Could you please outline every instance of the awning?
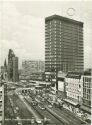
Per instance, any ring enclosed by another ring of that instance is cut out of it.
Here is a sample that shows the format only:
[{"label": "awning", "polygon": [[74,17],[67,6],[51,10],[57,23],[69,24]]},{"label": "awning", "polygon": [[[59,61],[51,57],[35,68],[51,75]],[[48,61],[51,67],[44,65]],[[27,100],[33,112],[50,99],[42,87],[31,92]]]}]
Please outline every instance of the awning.
[{"label": "awning", "polygon": [[75,106],[79,105],[78,104],[78,102],[74,102],[74,101],[67,99],[65,99],[63,100]]}]

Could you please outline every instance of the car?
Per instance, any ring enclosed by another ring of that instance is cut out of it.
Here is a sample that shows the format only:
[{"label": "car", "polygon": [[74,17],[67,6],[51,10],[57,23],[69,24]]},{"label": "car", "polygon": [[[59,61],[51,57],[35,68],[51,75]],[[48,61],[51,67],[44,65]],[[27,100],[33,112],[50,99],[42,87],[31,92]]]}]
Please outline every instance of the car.
[{"label": "car", "polygon": [[33,117],[32,116],[31,121],[32,124],[35,123],[35,118]]},{"label": "car", "polygon": [[77,116],[80,117],[83,115],[81,113],[77,113]]},{"label": "car", "polygon": [[22,125],[22,123],[18,122],[18,125]]},{"label": "car", "polygon": [[38,104],[36,101],[32,101],[32,105],[35,106]]},{"label": "car", "polygon": [[18,122],[18,125],[22,125],[22,123],[20,122]]},{"label": "car", "polygon": [[50,121],[51,120],[45,117],[44,118],[44,122],[45,124],[49,124]]},{"label": "car", "polygon": [[39,125],[42,125],[42,121],[40,119],[36,119],[36,123]]},{"label": "car", "polygon": [[48,105],[49,108],[52,108],[52,105]]},{"label": "car", "polygon": [[17,112],[19,109],[17,106],[16,108]]},{"label": "car", "polygon": [[17,110],[15,108],[14,111],[15,115],[17,112]]},{"label": "car", "polygon": [[43,110],[45,110],[45,108],[43,104],[39,104],[38,107]]}]

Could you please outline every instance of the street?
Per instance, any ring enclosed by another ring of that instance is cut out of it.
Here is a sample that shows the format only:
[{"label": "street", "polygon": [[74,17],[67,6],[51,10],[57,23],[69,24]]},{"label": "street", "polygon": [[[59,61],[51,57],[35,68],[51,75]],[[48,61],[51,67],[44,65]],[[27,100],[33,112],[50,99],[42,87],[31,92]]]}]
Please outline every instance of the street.
[{"label": "street", "polygon": [[[12,118],[10,114],[10,116],[6,116],[5,121],[5,125],[8,125],[12,123],[12,125],[27,125],[34,124],[34,125],[38,124],[43,125],[41,124],[56,125],[82,125],[80,124],[86,125],[84,121],[75,115],[71,112],[64,108],[61,102],[61,106],[58,106],[58,102],[52,103],[51,99],[50,98],[49,93],[44,93],[43,95],[44,90],[38,92],[38,90],[34,89],[34,92],[33,90],[27,91],[22,91],[22,88],[17,89],[15,90],[9,91],[7,95],[8,99],[8,106],[10,107],[10,111],[12,111]],[[10,113],[9,111],[8,115]],[[37,94],[36,92],[37,90]]]}]

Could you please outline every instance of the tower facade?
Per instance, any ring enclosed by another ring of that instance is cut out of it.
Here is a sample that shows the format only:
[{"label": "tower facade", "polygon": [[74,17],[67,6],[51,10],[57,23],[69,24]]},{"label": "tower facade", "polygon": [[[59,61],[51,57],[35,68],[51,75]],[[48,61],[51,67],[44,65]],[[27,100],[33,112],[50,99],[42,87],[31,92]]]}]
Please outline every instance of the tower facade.
[{"label": "tower facade", "polygon": [[14,50],[9,49],[8,58],[8,80],[10,81],[14,80],[12,79],[13,77],[13,57],[15,57],[15,55],[13,51]]},{"label": "tower facade", "polygon": [[13,82],[17,82],[19,79],[18,66],[18,57],[13,57]]},{"label": "tower facade", "polygon": [[64,71],[62,72],[75,71],[82,72],[84,69],[84,62],[83,45],[83,23],[78,21],[67,18],[61,16],[55,15],[45,18],[45,72],[57,71]]},{"label": "tower facade", "polygon": [[8,60],[8,80],[11,81],[17,82],[18,80],[18,57],[16,57],[13,51],[14,50],[9,49]]}]

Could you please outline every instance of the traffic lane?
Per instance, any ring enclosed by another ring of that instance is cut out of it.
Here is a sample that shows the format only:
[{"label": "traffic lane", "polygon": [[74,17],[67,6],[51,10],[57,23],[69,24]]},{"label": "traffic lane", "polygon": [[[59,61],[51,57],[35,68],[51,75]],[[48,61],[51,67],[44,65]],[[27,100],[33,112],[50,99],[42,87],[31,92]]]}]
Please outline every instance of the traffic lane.
[{"label": "traffic lane", "polygon": [[10,98],[7,96],[7,102],[5,106],[5,119],[9,118],[7,119],[12,118],[10,119],[15,118],[15,115],[13,110],[13,106],[12,106]]},{"label": "traffic lane", "polygon": [[[80,121],[79,122],[81,123],[79,124],[86,125],[84,124],[89,125],[87,123],[77,116],[75,116],[77,115],[73,113],[68,110],[63,108],[63,112],[66,114],[68,114],[69,117],[70,115],[72,119],[77,121],[74,122]],[[64,111],[65,111],[66,112],[64,112]]]},{"label": "traffic lane", "polygon": [[[86,123],[86,122],[77,117],[75,114],[63,108],[61,109],[53,107],[55,108],[52,109],[56,110],[57,113],[62,115],[64,115],[62,116],[66,118],[64,119],[68,119],[66,120],[71,119],[70,123],[71,121],[72,122],[73,120],[73,125],[76,124],[74,125],[79,125],[84,124],[85,125]],[[61,112],[62,113],[60,113],[60,112]],[[72,124],[70,124],[70,125],[71,125]]]},{"label": "traffic lane", "polygon": [[46,117],[49,121],[51,124],[63,125],[54,115],[53,113],[53,115],[45,109],[44,110],[40,109],[37,105],[35,108],[37,108],[35,109],[39,111],[37,112],[40,112],[44,117],[45,118]]},{"label": "traffic lane", "polygon": [[[68,113],[64,111],[58,108],[57,108],[53,105],[52,109],[55,113],[56,111],[56,115],[57,114],[63,118],[64,118],[64,120],[69,122],[70,124],[71,125],[78,125],[78,124],[80,125],[81,124],[81,120],[75,117],[74,114],[68,115],[70,114],[66,114]],[[77,124],[75,123],[79,123]],[[62,107],[62,109],[63,109],[63,108]]]},{"label": "traffic lane", "polygon": [[79,117],[75,115],[75,114],[64,108],[62,108],[62,111],[66,112],[66,113],[74,119],[76,119],[77,122],[77,120],[81,122],[82,121],[78,118]]},{"label": "traffic lane", "polygon": [[[72,114],[72,116],[71,115],[69,116],[69,115],[67,115],[67,113],[65,111],[63,113],[61,113],[61,110],[58,109],[58,108],[57,109],[54,109],[55,107],[52,108],[53,111],[56,112],[56,114],[57,114],[62,117],[65,121],[67,121],[70,125],[80,125],[81,123],[80,119],[76,119],[76,117],[73,117],[74,114]],[[46,104],[45,102],[42,103],[45,105]],[[48,105],[48,104],[47,104]],[[65,112],[65,113],[64,113]],[[73,118],[72,117],[73,117]]]},{"label": "traffic lane", "polygon": [[[74,115],[76,114],[72,114],[74,113],[68,111],[66,112],[67,111],[63,109],[65,108],[59,109],[61,108],[56,108],[53,104],[53,106],[52,110],[55,111],[56,109],[56,113],[60,115],[62,117],[66,117],[64,119],[68,121],[69,123],[70,121],[70,125],[73,125],[71,124],[75,125],[74,124],[77,125],[79,124],[79,125],[83,122],[83,121],[79,119],[79,118]],[[48,105],[48,104],[47,103],[47,105]],[[67,112],[68,112],[68,113],[67,114]],[[77,124],[77,123],[78,123],[78,124]]]},{"label": "traffic lane", "polygon": [[[45,109],[44,110],[42,109],[37,105],[35,106],[33,106],[39,113],[43,115],[43,117],[47,117],[46,118],[51,120],[48,122],[52,123],[56,123],[58,125],[63,125],[57,118]],[[31,105],[32,105],[31,100],[32,102],[32,98],[30,97],[26,97],[26,100],[27,98],[30,104]]]},{"label": "traffic lane", "polygon": [[22,125],[31,125],[31,120],[29,121],[24,120],[26,121],[22,121]]},{"label": "traffic lane", "polygon": [[16,115],[20,117],[21,119],[25,118],[28,119],[26,118],[31,118],[32,117],[32,113],[29,112],[25,105],[17,96],[14,96],[13,95],[12,100],[14,103],[15,107],[18,107],[20,109],[18,110]]},{"label": "traffic lane", "polygon": [[19,94],[19,97],[23,102],[27,108],[33,115],[36,119],[42,119],[40,114],[38,114],[38,112],[28,103],[29,99],[27,102],[27,97],[25,101],[25,99],[22,95],[20,96]]},{"label": "traffic lane", "polygon": [[17,122],[15,121],[11,121],[13,120],[9,121],[11,120],[7,121],[9,120],[5,121],[4,125],[17,125]]},{"label": "traffic lane", "polygon": [[74,119],[70,116],[64,111],[57,109],[59,108],[54,108],[54,106],[52,110],[57,114],[70,123],[68,124],[71,125],[80,125],[82,124],[78,121]]}]

